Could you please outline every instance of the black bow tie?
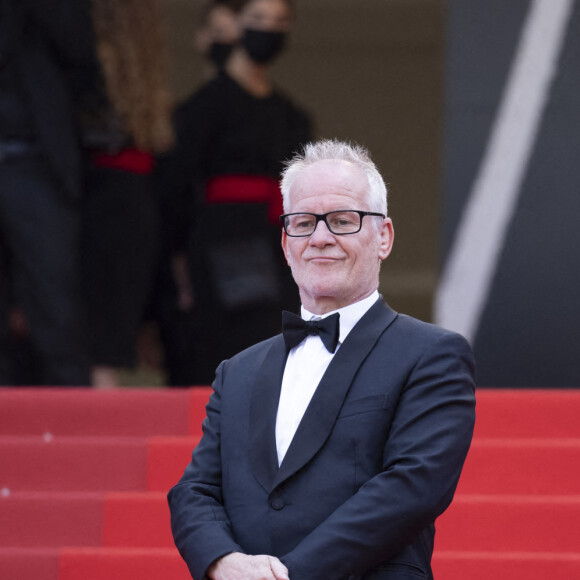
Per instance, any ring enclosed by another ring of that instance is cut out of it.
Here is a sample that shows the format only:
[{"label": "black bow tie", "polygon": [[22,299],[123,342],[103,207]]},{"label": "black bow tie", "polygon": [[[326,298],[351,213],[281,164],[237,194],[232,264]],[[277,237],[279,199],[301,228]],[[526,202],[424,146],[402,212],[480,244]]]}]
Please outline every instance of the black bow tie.
[{"label": "black bow tie", "polygon": [[282,316],[282,329],[285,342],[288,349],[291,349],[299,344],[310,334],[318,334],[326,348],[329,352],[334,353],[338,344],[339,336],[339,312],[322,319],[310,321],[305,321],[299,316],[287,311],[283,311]]}]

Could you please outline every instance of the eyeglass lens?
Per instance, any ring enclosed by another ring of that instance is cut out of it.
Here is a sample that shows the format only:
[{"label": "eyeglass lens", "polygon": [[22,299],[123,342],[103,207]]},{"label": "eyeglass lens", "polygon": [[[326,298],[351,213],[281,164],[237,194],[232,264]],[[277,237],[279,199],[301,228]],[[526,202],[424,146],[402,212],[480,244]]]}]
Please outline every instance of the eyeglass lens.
[{"label": "eyeglass lens", "polygon": [[[337,211],[330,212],[321,217],[325,222],[330,231],[335,234],[342,234],[355,233],[359,231],[361,226],[361,216],[356,211]],[[316,215],[304,213],[306,214],[294,214],[286,217],[285,225],[288,235],[301,236],[311,235],[315,231],[318,220]]]}]

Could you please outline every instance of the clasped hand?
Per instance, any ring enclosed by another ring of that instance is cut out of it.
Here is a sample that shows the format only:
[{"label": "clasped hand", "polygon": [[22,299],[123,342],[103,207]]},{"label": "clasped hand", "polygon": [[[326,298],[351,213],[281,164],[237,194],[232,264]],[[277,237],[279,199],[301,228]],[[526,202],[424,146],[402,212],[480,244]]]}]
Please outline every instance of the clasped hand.
[{"label": "clasped hand", "polygon": [[210,580],[289,580],[288,570],[284,564],[277,558],[269,555],[257,555],[253,556],[235,552],[226,555],[215,561],[209,568],[207,572],[207,578]]}]

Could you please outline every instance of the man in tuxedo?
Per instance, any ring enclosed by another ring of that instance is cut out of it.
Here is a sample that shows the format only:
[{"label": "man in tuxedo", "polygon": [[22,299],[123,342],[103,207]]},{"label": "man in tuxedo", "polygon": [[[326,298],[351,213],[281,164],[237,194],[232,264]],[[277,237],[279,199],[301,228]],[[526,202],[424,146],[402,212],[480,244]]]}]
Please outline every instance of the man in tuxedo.
[{"label": "man in tuxedo", "polygon": [[387,213],[386,186],[365,149],[334,140],[311,144],[285,168],[282,183],[284,206],[282,246],[300,293],[303,317],[283,313],[283,333],[250,348],[219,365],[203,426],[204,434],[180,482],[168,494],[175,543],[195,580],[340,580],[400,580],[433,579],[430,563],[434,541],[434,521],[451,502],[474,429],[474,361],[469,345],[461,336],[392,311],[378,293],[380,264],[391,252],[394,230]]}]

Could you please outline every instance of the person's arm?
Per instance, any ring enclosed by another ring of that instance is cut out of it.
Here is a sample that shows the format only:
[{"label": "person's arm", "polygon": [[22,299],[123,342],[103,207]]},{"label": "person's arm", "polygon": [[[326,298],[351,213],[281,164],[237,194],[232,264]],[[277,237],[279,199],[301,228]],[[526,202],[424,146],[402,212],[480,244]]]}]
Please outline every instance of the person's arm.
[{"label": "person's arm", "polygon": [[213,387],[214,391],[206,408],[206,418],[203,423],[203,436],[193,455],[191,464],[187,467],[181,481],[167,494],[171,515],[171,525],[175,543],[194,579],[203,579],[211,564],[226,554],[243,551],[234,539],[222,499],[220,443],[220,412],[223,362],[217,371]]},{"label": "person's arm", "polygon": [[360,576],[393,557],[409,544],[448,507],[452,499],[471,440],[474,423],[474,408],[473,355],[465,340],[457,335],[446,334],[429,348],[415,366],[401,395],[396,415],[384,448],[382,471],[368,481],[348,500],[280,560],[288,567],[292,580],[308,580],[314,578],[345,578],[351,575]]},{"label": "person's arm", "polygon": [[215,104],[211,102],[211,96],[205,88],[175,108],[173,115],[173,123],[176,139],[172,149],[157,156],[154,177],[157,194],[164,224],[164,236],[170,254],[184,254],[186,250],[196,204],[202,195],[201,189],[203,185],[207,164],[206,156],[215,126]]},{"label": "person's arm", "polygon": [[289,580],[287,568],[275,557],[268,555],[247,555],[234,539],[222,499],[220,441],[220,415],[223,369],[223,362],[218,369],[213,386],[214,391],[206,408],[206,418],[203,423],[203,437],[194,451],[191,464],[187,467],[181,481],[167,494],[171,515],[171,526],[176,546],[187,564],[193,578],[208,580],[238,580],[242,578],[249,580]]}]

